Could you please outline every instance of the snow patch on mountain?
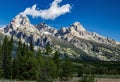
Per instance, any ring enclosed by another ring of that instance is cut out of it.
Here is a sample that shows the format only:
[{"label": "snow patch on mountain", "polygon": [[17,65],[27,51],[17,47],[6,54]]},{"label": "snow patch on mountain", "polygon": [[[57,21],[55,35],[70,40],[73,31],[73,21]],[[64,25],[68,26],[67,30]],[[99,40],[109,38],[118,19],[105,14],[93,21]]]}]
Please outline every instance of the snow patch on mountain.
[{"label": "snow patch on mountain", "polygon": [[43,34],[50,35],[52,34],[49,32],[43,32]]}]

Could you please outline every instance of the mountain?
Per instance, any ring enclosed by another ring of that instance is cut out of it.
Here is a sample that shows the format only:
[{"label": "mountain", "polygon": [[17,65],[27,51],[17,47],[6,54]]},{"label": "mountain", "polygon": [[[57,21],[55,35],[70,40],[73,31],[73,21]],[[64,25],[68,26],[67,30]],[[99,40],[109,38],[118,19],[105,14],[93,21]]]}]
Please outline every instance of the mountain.
[{"label": "mountain", "polygon": [[58,50],[60,53],[62,57],[68,56],[68,57],[76,59],[85,60],[96,60],[113,61],[118,61],[120,58],[120,43],[114,40],[107,37],[102,36],[94,32],[90,32],[85,29],[79,22],[76,22],[71,25],[67,28],[64,28],[64,27],[60,29],[59,30],[52,27],[43,22],[37,25],[35,25],[31,24],[29,18],[21,13],[14,18],[12,20],[7,26],[2,29],[0,29],[0,33],[4,34],[2,35],[6,35],[10,36],[12,35],[17,39],[21,38],[22,42],[30,43],[28,42],[32,41],[36,49],[39,45],[42,49],[43,48],[48,44],[50,44],[54,50],[53,52],[53,54],[55,50]]}]

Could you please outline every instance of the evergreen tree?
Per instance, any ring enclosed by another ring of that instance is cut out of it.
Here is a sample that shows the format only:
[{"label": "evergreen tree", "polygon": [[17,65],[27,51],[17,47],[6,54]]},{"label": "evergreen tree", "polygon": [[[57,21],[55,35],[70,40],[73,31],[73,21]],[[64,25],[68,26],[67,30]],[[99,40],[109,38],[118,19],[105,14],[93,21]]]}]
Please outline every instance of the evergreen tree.
[{"label": "evergreen tree", "polygon": [[56,66],[51,58],[47,57],[43,57],[40,49],[39,48],[37,55],[37,68],[36,73],[37,81],[40,82],[52,82],[53,79],[56,78],[56,73],[57,75],[56,70]]},{"label": "evergreen tree", "polygon": [[51,55],[52,51],[52,49],[49,44],[45,47],[45,55]]},{"label": "evergreen tree", "polygon": [[22,54],[25,55],[28,51],[28,46],[24,43],[22,47]]},{"label": "evergreen tree", "polygon": [[17,52],[16,50],[16,55],[13,61],[13,68],[12,75],[14,79],[19,79],[21,71],[20,67],[21,68],[22,65],[23,67],[23,64],[22,61],[23,63],[23,59],[24,53],[22,52],[23,48],[22,50],[22,44],[21,39],[19,39],[18,43]]},{"label": "evergreen tree", "polygon": [[31,40],[30,45],[30,49],[33,53],[34,51],[33,41]]},{"label": "evergreen tree", "polygon": [[52,59],[48,57],[44,59],[44,64],[43,75],[45,79],[43,79],[47,82],[51,82],[54,81],[52,80],[56,78],[56,70],[57,72],[56,67]]},{"label": "evergreen tree", "polygon": [[37,52],[37,58],[41,58],[40,59],[42,58],[42,53],[40,47]]},{"label": "evergreen tree", "polygon": [[36,72],[36,76],[37,82],[41,82],[45,80],[44,75],[44,71],[43,73],[44,67],[44,60],[40,49],[39,47],[36,58],[37,60]]},{"label": "evergreen tree", "polygon": [[29,51],[28,50],[27,54],[26,54],[21,58],[23,58],[21,62],[23,63],[20,65],[20,79],[25,80],[35,80],[36,76],[35,78],[36,74],[35,75],[36,67],[36,60],[33,52]]},{"label": "evergreen tree", "polygon": [[66,79],[67,81],[68,78],[72,78],[73,76],[74,69],[72,68],[74,68],[72,63],[69,59],[65,59],[62,63],[62,71],[60,73],[60,78],[62,79]]},{"label": "evergreen tree", "polygon": [[54,63],[56,66],[56,78],[59,77],[62,67],[61,69],[61,61],[59,57],[59,53],[56,51],[53,58]]},{"label": "evergreen tree", "polygon": [[13,67],[12,74],[12,78],[15,79],[19,79],[20,70],[19,69],[19,62],[20,64],[19,59],[17,55],[13,60],[13,62],[12,69]]},{"label": "evergreen tree", "polygon": [[12,65],[10,64],[12,64],[12,60],[11,49],[11,45],[8,43],[10,43],[6,35],[5,38],[3,42],[2,49],[3,65],[4,75],[5,78],[11,78],[11,73],[12,73],[11,69]]},{"label": "evergreen tree", "polygon": [[22,50],[22,42],[20,38],[19,40],[17,50],[17,54],[18,56],[22,56],[23,55]]},{"label": "evergreen tree", "polygon": [[12,34],[10,41],[9,40],[10,45],[10,49],[12,53],[13,45],[14,42],[13,41],[13,36]]},{"label": "evergreen tree", "polygon": [[3,72],[2,65],[3,64],[2,59],[2,47],[0,43],[0,78],[4,77],[3,76]]},{"label": "evergreen tree", "polygon": [[10,67],[11,71],[11,80],[12,78],[12,74],[13,68],[12,64],[13,66],[13,60],[12,56],[13,46],[14,45],[13,40],[13,36],[11,36],[11,38],[9,42],[8,43],[9,48],[8,51],[9,56],[10,54],[11,64],[11,69]]}]

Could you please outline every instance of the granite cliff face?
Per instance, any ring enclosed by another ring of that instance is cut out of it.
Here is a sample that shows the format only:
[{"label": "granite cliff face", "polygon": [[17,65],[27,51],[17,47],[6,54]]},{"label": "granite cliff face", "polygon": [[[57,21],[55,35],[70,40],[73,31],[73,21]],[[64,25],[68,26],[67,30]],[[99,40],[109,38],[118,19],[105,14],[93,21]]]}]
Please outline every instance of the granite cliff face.
[{"label": "granite cliff face", "polygon": [[94,42],[100,43],[114,45],[116,44],[116,41],[112,39],[102,36],[94,32],[90,32],[86,31],[84,27],[78,22],[73,23],[69,28],[63,28],[59,30],[58,35],[59,36],[63,38],[64,39],[68,39],[66,40],[71,41],[74,37],[81,38],[87,40],[96,41]]},{"label": "granite cliff face", "polygon": [[52,44],[51,45],[54,50],[59,50],[62,55],[66,55],[69,57],[84,60],[99,60],[112,61],[116,61],[120,59],[120,44],[114,40],[100,35],[94,32],[90,32],[85,29],[79,22],[76,22],[71,25],[67,28],[62,28],[58,30],[44,23],[43,22],[37,25],[32,25],[30,22],[29,18],[21,13],[14,18],[13,19],[8,25],[1,29],[0,28],[0,32],[4,35],[8,35],[9,36],[13,35],[14,37],[18,39],[21,38],[22,41],[28,43],[32,40],[34,45],[34,46],[38,47],[39,45],[42,49],[43,48],[48,44]]}]

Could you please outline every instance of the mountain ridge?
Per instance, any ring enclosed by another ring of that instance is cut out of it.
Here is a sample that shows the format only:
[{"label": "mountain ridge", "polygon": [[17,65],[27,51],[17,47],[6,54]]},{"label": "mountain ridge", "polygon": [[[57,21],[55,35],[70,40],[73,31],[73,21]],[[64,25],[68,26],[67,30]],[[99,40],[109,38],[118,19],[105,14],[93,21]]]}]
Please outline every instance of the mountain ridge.
[{"label": "mountain ridge", "polygon": [[[94,32],[90,32],[85,29],[79,22],[75,22],[67,28],[62,28],[58,30],[58,29],[51,27],[45,23],[43,23],[43,22],[37,25],[35,25],[31,24],[29,18],[21,13],[16,16],[12,20],[6,27],[0,30],[0,32],[4,35],[12,36],[10,35],[12,35],[17,38],[21,38],[22,41],[28,43],[31,41],[33,42],[34,46],[39,47],[40,47],[44,48],[47,44],[51,44],[53,47],[53,49],[57,49],[61,51],[61,54],[68,54],[69,57],[76,58],[73,56],[77,56],[79,58],[82,56],[89,57],[89,56],[100,60],[112,61],[112,60],[116,61],[120,58],[119,56],[120,54],[119,49],[120,51],[119,42],[116,41],[107,37],[102,36]],[[109,56],[113,56],[111,58],[107,57]],[[67,46],[68,47],[63,46],[67,44]],[[74,49],[72,49],[72,47],[76,48]],[[80,49],[81,52],[79,52]],[[82,54],[83,52],[84,54],[84,55]],[[65,42],[66,44],[64,44]],[[72,44],[73,46],[71,46]],[[76,51],[77,49],[78,51]],[[86,56],[85,55],[86,53]]]}]

